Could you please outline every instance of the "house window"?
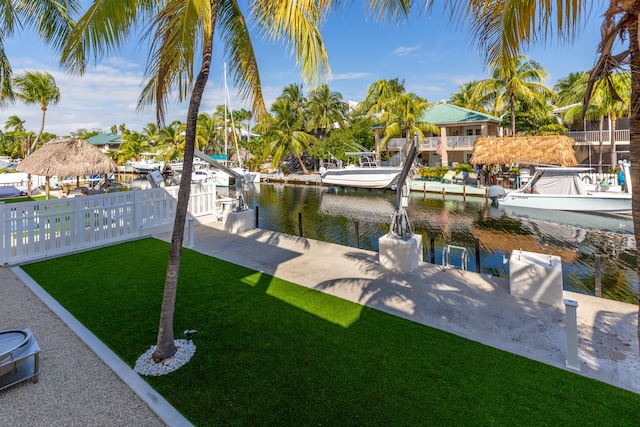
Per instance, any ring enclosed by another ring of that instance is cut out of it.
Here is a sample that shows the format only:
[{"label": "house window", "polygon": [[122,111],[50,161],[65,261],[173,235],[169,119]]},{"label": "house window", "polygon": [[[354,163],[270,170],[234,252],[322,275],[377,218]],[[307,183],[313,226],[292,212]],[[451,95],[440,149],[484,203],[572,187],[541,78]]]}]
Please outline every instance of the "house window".
[{"label": "house window", "polygon": [[471,129],[467,130],[467,136],[473,136],[473,131],[474,130]]}]

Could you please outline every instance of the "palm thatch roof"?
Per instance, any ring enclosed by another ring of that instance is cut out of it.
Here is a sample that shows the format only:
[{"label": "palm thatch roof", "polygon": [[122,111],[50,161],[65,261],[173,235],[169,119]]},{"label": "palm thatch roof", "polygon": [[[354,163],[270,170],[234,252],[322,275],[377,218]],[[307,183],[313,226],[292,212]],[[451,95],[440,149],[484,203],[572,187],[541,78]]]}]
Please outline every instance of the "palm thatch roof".
[{"label": "palm thatch roof", "polygon": [[545,136],[501,137],[486,137],[480,138],[475,142],[470,164],[513,164],[517,163],[558,165],[566,167],[576,166],[577,162],[573,146],[575,142],[571,137],[557,135]]},{"label": "palm thatch roof", "polygon": [[231,160],[236,162],[240,161],[237,159],[240,158],[243,162],[251,159],[255,157],[252,153],[247,150],[246,148],[240,147],[238,151],[234,153],[231,157]]},{"label": "palm thatch roof", "polygon": [[117,164],[96,147],[82,139],[73,137],[71,138],[59,138],[50,141],[21,161],[16,168],[17,171],[48,177],[55,176],[81,176],[89,174],[106,174],[117,171]]}]

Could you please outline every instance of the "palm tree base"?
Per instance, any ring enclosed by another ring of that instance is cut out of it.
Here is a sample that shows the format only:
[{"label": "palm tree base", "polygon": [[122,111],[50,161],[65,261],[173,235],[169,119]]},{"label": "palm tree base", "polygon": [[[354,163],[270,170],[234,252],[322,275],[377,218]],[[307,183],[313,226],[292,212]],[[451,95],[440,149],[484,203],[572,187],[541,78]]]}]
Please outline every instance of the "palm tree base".
[{"label": "palm tree base", "polygon": [[156,345],[151,346],[143,355],[138,358],[134,367],[134,371],[141,375],[155,376],[164,375],[174,371],[185,365],[195,353],[196,347],[192,340],[180,339],[174,341],[177,350],[176,354],[172,357],[159,363],[155,363],[152,356],[156,349]]}]

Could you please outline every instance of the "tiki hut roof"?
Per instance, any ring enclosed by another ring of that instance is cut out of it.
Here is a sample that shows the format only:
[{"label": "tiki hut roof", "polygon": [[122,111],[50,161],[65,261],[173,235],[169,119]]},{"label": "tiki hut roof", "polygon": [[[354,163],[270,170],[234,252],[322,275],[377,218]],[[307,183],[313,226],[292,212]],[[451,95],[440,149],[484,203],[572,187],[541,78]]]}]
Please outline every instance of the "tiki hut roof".
[{"label": "tiki hut roof", "polygon": [[480,138],[475,142],[470,163],[475,164],[512,164],[517,163],[558,165],[566,167],[576,166],[577,162],[573,146],[575,141],[570,137],[558,135],[545,136],[501,137],[486,137]]},{"label": "tiki hut roof", "polygon": [[89,174],[105,174],[117,171],[117,164],[96,147],[82,139],[73,137],[71,138],[59,138],[50,141],[21,161],[16,168],[17,171],[43,176],[81,176]]}]

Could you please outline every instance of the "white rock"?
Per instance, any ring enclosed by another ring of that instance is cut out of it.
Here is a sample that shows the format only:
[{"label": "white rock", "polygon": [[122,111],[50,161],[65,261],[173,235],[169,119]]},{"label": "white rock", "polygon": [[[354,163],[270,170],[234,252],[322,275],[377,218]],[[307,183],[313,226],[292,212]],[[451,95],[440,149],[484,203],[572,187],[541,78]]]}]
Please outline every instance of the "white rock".
[{"label": "white rock", "polygon": [[141,375],[157,376],[167,374],[176,370],[186,364],[195,353],[196,347],[192,341],[181,339],[174,341],[177,351],[174,356],[157,364],[153,359],[152,356],[157,346],[153,344],[136,362],[134,371]]}]

